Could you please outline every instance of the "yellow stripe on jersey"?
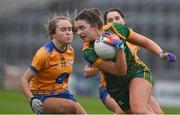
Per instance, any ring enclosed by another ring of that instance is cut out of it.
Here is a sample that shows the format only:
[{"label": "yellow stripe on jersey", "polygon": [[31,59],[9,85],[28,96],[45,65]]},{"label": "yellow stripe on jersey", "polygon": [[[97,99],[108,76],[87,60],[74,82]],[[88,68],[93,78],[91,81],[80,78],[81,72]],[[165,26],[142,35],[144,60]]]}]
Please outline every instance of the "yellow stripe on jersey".
[{"label": "yellow stripe on jersey", "polygon": [[[103,31],[105,31],[111,28],[111,30],[112,28],[115,33],[116,34],[120,37],[125,40],[127,40],[127,38],[120,33],[115,27],[113,23],[109,23],[107,24],[102,27]],[[129,38],[133,38],[135,35],[135,33],[130,27],[129,30],[130,31],[128,37]]]},{"label": "yellow stripe on jersey", "polygon": [[72,72],[73,68],[74,56],[74,51],[71,46],[67,46],[66,50],[64,52],[60,52],[55,46],[52,42],[50,42],[39,49],[33,58],[31,67],[32,71],[36,72],[37,74],[32,78],[31,85],[31,91],[35,94],[46,94],[50,93],[61,92],[67,89],[68,87],[68,80],[69,76]]},{"label": "yellow stripe on jersey", "polygon": [[99,58],[94,62],[95,63],[91,66],[96,67],[97,67],[103,60]]},{"label": "yellow stripe on jersey", "polygon": [[129,34],[128,39],[133,39],[135,35],[135,32],[130,28],[129,27],[130,32],[130,36]]},{"label": "yellow stripe on jersey", "polygon": [[132,44],[128,42],[126,42],[126,43],[130,50],[133,56],[136,55],[137,55],[137,54],[140,49],[140,47],[136,45]]},{"label": "yellow stripe on jersey", "polygon": [[120,37],[125,40],[126,40],[126,37],[124,36],[119,32],[118,32],[114,26],[113,24],[112,27],[115,33]]},{"label": "yellow stripe on jersey", "polygon": [[90,47],[90,42],[84,42],[83,45],[83,51],[86,49],[94,49]]},{"label": "yellow stripe on jersey", "polygon": [[100,83],[99,87],[106,87],[106,84],[103,72],[101,70],[100,73]]}]

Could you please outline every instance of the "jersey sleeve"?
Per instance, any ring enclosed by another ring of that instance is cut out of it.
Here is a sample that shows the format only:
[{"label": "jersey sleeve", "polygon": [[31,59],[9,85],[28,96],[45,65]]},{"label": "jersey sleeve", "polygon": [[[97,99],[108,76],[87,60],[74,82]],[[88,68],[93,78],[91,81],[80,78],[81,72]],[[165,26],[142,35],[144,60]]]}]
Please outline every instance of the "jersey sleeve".
[{"label": "jersey sleeve", "polygon": [[115,33],[116,33],[122,38],[127,41],[127,39],[131,38],[135,35],[134,34],[133,30],[127,27],[126,26],[119,23],[114,23],[113,30],[114,28]]},{"label": "jersey sleeve", "polygon": [[37,73],[45,66],[46,60],[47,55],[44,48],[40,48],[36,53],[33,58],[31,65],[31,67],[30,67],[32,71],[35,71],[33,72]]},{"label": "jersey sleeve", "polygon": [[94,50],[90,49],[86,49],[84,50],[83,51],[83,56],[87,62],[88,61],[93,67],[94,65],[94,67],[99,65],[102,61],[103,60],[99,58],[96,54]]}]

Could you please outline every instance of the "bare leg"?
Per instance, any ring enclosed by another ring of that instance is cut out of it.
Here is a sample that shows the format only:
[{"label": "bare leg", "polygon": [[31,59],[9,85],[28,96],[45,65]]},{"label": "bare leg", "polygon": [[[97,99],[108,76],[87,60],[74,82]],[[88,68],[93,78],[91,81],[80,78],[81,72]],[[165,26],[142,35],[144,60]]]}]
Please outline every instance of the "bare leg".
[{"label": "bare leg", "polygon": [[154,113],[148,106],[148,102],[149,102],[152,90],[152,84],[151,84],[146,80],[142,78],[135,78],[130,81],[129,89],[130,97],[130,102],[131,112],[135,114],[154,114]]},{"label": "bare leg", "polygon": [[123,110],[122,110],[113,98],[108,94],[106,97],[106,99],[105,104],[107,108],[117,114],[124,114]]},{"label": "bare leg", "polygon": [[44,107],[44,113],[59,114],[77,114],[77,113],[81,114],[85,114],[86,112],[85,113],[84,109],[80,108],[79,104],[70,100],[62,98],[49,98],[45,100],[43,105]]},{"label": "bare leg", "polygon": [[78,105],[77,109],[78,108],[77,114],[87,114],[87,113],[83,107],[77,102],[77,107]]},{"label": "bare leg", "polygon": [[156,114],[164,114],[164,113],[161,108],[159,104],[156,99],[152,96],[151,97],[149,103],[151,107]]}]

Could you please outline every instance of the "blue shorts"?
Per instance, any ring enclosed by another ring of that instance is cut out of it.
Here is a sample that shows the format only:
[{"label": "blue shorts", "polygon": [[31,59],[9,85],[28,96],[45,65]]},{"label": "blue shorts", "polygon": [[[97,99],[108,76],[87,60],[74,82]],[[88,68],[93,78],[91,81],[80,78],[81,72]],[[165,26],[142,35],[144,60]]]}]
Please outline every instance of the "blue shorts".
[{"label": "blue shorts", "polygon": [[102,102],[105,104],[106,98],[108,94],[107,88],[105,87],[100,87],[99,90],[99,96]]},{"label": "blue shorts", "polygon": [[59,98],[63,98],[71,100],[75,102],[77,102],[73,95],[71,94],[70,94],[69,90],[66,90],[66,91],[54,94],[44,95],[34,95],[34,97],[42,101],[43,102],[48,98],[52,97]]}]

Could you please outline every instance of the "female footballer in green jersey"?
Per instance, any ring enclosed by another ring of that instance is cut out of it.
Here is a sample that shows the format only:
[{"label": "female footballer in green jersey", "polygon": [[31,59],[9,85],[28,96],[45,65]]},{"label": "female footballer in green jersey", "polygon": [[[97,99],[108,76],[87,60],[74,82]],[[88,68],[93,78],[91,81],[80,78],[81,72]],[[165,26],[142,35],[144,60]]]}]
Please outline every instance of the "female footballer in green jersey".
[{"label": "female footballer in green jersey", "polygon": [[[124,25],[126,25],[126,21],[124,16],[122,12],[121,11],[121,10],[114,8],[112,8],[105,12],[104,17],[104,22],[105,24],[113,22],[114,23],[120,23]],[[156,114],[163,114],[163,112],[160,106],[156,100],[153,96],[151,96],[149,104],[150,104],[153,110]],[[140,47],[136,45],[134,45],[128,42],[125,43],[129,46],[130,50],[134,57],[138,57],[138,53],[140,49]]]},{"label": "female footballer in green jersey", "polygon": [[[171,62],[175,62],[176,58],[173,54],[165,52],[153,41],[144,36],[132,31],[132,30],[121,24],[117,23],[113,24],[111,23],[103,27],[102,26],[102,22],[99,14],[100,14],[98,9],[85,9],[79,13],[75,19],[75,25],[77,28],[77,33],[84,41],[89,42],[88,47],[83,50],[83,55],[87,61],[89,61],[92,66],[95,66],[105,73],[105,78],[109,94],[113,97],[121,108],[125,111],[129,110],[133,113],[156,113],[152,109],[151,105],[149,103],[152,91],[153,81],[151,73],[149,68],[141,61],[133,56],[129,48],[126,44],[126,41],[143,47],[152,53],[158,56]],[[127,76],[120,76],[116,74],[110,72],[113,70],[109,68],[103,63],[107,61],[101,59],[101,61],[94,51],[93,46],[94,41],[102,35],[111,38],[109,39],[104,39],[104,42],[109,44],[117,48],[123,49],[126,55],[127,69]],[[126,48],[122,48],[122,40],[125,47]],[[115,36],[114,34],[118,35],[119,37]]]}]

